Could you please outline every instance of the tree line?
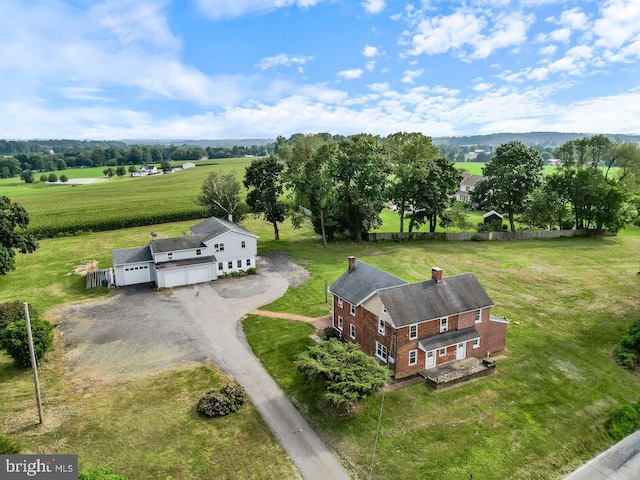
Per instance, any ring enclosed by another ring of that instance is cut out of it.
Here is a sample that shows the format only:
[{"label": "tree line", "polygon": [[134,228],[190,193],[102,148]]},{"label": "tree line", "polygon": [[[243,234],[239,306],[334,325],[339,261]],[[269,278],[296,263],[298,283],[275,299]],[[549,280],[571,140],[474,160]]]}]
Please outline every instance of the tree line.
[{"label": "tree line", "polygon": [[[439,226],[469,228],[464,206],[453,199],[462,179],[462,173],[431,139],[421,133],[398,132],[383,138],[365,133],[337,138],[323,134],[297,135],[292,143],[278,136],[277,155],[256,159],[246,169],[243,182],[248,191],[246,204],[240,201],[241,186],[234,172],[224,175],[214,172],[207,178],[197,201],[216,216],[232,216],[238,222],[247,214],[261,215],[273,225],[275,239],[279,238],[278,224],[288,215],[296,226],[309,216],[315,231],[326,243],[340,233],[355,241],[367,239],[370,231],[380,226],[382,209],[389,206],[399,214],[399,231],[413,231],[426,223],[432,233]],[[637,144],[613,142],[602,134],[566,142],[551,153],[562,162],[555,173],[543,175],[544,159],[538,149],[516,141],[500,145],[483,169],[485,180],[478,183],[471,195],[473,207],[483,210],[496,210],[506,215],[511,230],[515,231],[517,222],[531,227],[552,228],[604,228],[616,231],[631,221],[638,222],[640,174],[640,149]],[[614,174],[612,166],[619,167]]]}]

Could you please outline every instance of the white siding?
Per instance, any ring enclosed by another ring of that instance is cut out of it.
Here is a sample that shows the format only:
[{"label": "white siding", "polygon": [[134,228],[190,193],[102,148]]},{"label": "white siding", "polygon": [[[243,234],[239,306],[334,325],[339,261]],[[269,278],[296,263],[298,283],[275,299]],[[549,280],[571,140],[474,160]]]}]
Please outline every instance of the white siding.
[{"label": "white siding", "polygon": [[[210,256],[215,254],[212,248],[200,247],[202,248],[197,248],[182,250],[178,250],[170,252],[163,252],[153,253],[154,259],[156,263],[179,260],[197,258],[203,257]],[[196,255],[196,250],[201,250],[201,255]],[[169,257],[169,253],[173,254]]]},{"label": "white siding", "polygon": [[[234,271],[245,270],[256,266],[257,244],[257,238],[254,236],[233,231],[229,231],[205,243],[214,254],[218,263],[222,263],[223,268],[218,270],[218,275]],[[214,245],[224,243],[224,251],[214,251]],[[233,262],[231,268],[229,268],[229,261]],[[241,267],[238,267],[238,261],[241,261]],[[251,265],[247,266],[247,260],[249,260]],[[243,249],[242,245],[243,241],[245,245]]]}]

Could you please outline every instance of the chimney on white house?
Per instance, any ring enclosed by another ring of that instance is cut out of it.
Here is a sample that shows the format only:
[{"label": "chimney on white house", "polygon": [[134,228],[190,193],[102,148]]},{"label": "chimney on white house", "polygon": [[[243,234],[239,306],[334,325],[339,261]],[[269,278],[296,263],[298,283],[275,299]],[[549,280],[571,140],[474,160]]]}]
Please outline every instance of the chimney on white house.
[{"label": "chimney on white house", "polygon": [[442,282],[443,274],[443,270],[440,268],[436,267],[432,267],[432,281],[433,279],[436,283],[440,283]]},{"label": "chimney on white house", "polygon": [[351,272],[355,270],[356,263],[356,259],[355,256],[349,256],[348,259],[348,272]]}]

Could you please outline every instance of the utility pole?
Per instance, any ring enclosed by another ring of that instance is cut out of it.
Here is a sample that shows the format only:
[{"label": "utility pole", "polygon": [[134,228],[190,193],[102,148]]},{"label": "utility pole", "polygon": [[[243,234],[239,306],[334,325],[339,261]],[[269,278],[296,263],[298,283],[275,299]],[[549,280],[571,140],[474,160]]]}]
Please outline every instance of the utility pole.
[{"label": "utility pole", "polygon": [[325,303],[329,302],[328,301],[328,280],[325,279],[324,281],[325,287],[324,291],[325,295]]},{"label": "utility pole", "polygon": [[36,360],[32,333],[31,328],[29,311],[27,302],[24,302],[24,307],[26,324],[32,368],[33,372],[36,395],[40,424],[44,424],[43,419],[43,411],[41,399],[39,383]]}]

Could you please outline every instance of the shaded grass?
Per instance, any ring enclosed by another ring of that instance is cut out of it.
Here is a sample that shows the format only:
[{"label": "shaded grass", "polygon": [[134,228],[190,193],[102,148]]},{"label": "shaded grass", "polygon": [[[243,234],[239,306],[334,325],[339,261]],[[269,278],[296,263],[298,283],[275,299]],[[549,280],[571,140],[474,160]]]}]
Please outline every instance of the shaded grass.
[{"label": "shaded grass", "polygon": [[[131,479],[237,479],[297,478],[293,467],[253,407],[248,403],[235,414],[215,419],[201,416],[195,406],[205,392],[222,384],[226,379],[216,368],[204,366],[170,372],[142,380],[114,385],[88,386],[56,394],[46,383],[52,372],[44,372],[45,388],[49,389],[44,427],[29,426],[29,420],[4,417],[2,428],[21,442],[24,453],[50,453],[55,452],[79,454],[79,464],[112,465],[117,472]],[[19,380],[12,378],[9,389],[2,392],[3,405],[20,406],[29,410],[33,387],[24,389],[28,375],[24,372]],[[0,356],[0,371],[6,369],[5,361]],[[26,397],[16,394],[23,389]]]},{"label": "shaded grass", "polygon": [[[617,407],[640,397],[640,380],[615,364],[611,354],[625,327],[635,317],[640,306],[638,268],[640,264],[640,237],[629,236],[613,238],[564,239],[540,241],[397,244],[337,244],[324,248],[292,241],[287,250],[311,272],[311,280],[297,289],[290,289],[284,297],[267,308],[306,314],[323,309],[323,304],[310,293],[322,287],[324,277],[333,281],[345,270],[349,254],[410,281],[429,278],[430,266],[441,266],[447,275],[473,271],[497,305],[493,311],[511,319],[507,337],[507,358],[499,361],[495,377],[436,393],[420,384],[387,393],[377,455],[374,464],[374,478],[458,478],[535,479],[557,478],[612,443],[603,426],[608,414]],[[333,418],[324,414],[316,404],[318,396],[299,376],[292,361],[306,346],[308,333],[291,321],[250,318],[244,324],[247,337],[269,371],[302,408],[338,452],[352,462],[361,475],[368,477],[381,399],[380,394],[365,401],[355,417]]]}]

